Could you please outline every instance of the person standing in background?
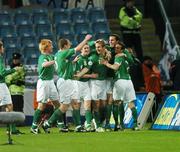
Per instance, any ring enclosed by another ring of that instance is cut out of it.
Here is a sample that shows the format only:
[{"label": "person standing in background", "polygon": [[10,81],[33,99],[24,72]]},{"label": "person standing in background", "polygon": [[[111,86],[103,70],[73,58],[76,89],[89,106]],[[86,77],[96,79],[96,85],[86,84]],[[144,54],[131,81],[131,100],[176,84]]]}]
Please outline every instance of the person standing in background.
[{"label": "person standing in background", "polygon": [[125,0],[125,6],[120,9],[119,16],[121,29],[124,43],[125,43],[126,47],[134,48],[137,57],[141,62],[143,58],[143,52],[142,48],[140,32],[141,28],[142,17],[143,17],[141,12],[134,6],[135,0]]},{"label": "person standing in background", "polygon": [[[24,98],[25,80],[25,69],[23,65],[21,63],[21,54],[17,53],[13,53],[12,56],[12,60],[11,69],[15,68],[16,67],[21,67],[20,70],[6,76],[5,81],[7,85],[8,85],[12,100],[13,104],[13,110],[19,112],[23,112],[24,102]],[[10,133],[15,134],[23,134],[23,133],[16,129],[16,125],[14,124],[12,124],[12,129],[11,127],[12,132]]]}]

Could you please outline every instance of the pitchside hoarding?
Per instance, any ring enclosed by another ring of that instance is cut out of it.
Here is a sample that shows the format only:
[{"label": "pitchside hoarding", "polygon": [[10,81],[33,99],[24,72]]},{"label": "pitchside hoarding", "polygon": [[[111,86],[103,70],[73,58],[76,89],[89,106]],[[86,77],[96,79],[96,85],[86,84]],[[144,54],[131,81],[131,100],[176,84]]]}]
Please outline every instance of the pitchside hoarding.
[{"label": "pitchside hoarding", "polygon": [[161,130],[180,130],[180,94],[169,94],[171,95],[167,95],[164,99],[164,103],[153,125],[152,124],[152,129]]}]

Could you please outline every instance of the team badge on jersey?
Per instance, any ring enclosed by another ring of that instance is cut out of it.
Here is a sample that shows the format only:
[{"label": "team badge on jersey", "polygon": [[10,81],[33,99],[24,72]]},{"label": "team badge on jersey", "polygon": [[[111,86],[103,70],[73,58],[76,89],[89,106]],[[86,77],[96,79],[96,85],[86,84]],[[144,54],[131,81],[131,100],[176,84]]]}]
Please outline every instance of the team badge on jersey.
[{"label": "team badge on jersey", "polygon": [[89,61],[88,64],[90,66],[94,63],[91,61]]}]

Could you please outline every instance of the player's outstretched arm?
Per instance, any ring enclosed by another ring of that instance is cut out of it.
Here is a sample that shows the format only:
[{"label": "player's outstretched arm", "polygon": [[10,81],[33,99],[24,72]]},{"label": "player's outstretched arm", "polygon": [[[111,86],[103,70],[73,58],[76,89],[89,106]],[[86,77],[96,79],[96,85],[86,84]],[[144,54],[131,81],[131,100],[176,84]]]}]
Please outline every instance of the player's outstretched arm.
[{"label": "player's outstretched arm", "polygon": [[89,34],[87,35],[86,36],[82,42],[75,47],[75,51],[80,51],[83,47],[92,37],[93,36]]},{"label": "player's outstretched arm", "polygon": [[115,64],[117,63],[111,64],[107,62],[109,61],[105,60],[101,60],[101,64],[103,64],[109,68],[114,70],[118,70],[120,66],[120,64]]}]

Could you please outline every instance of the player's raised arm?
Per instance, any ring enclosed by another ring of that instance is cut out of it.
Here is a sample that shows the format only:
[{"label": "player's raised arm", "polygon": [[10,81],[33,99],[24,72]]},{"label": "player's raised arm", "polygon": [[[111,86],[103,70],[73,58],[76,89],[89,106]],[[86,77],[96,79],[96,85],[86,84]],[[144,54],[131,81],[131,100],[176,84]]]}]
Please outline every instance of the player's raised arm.
[{"label": "player's raised arm", "polygon": [[82,42],[75,47],[75,51],[80,51],[83,47],[92,37],[93,36],[89,34],[87,35],[86,36]]}]

